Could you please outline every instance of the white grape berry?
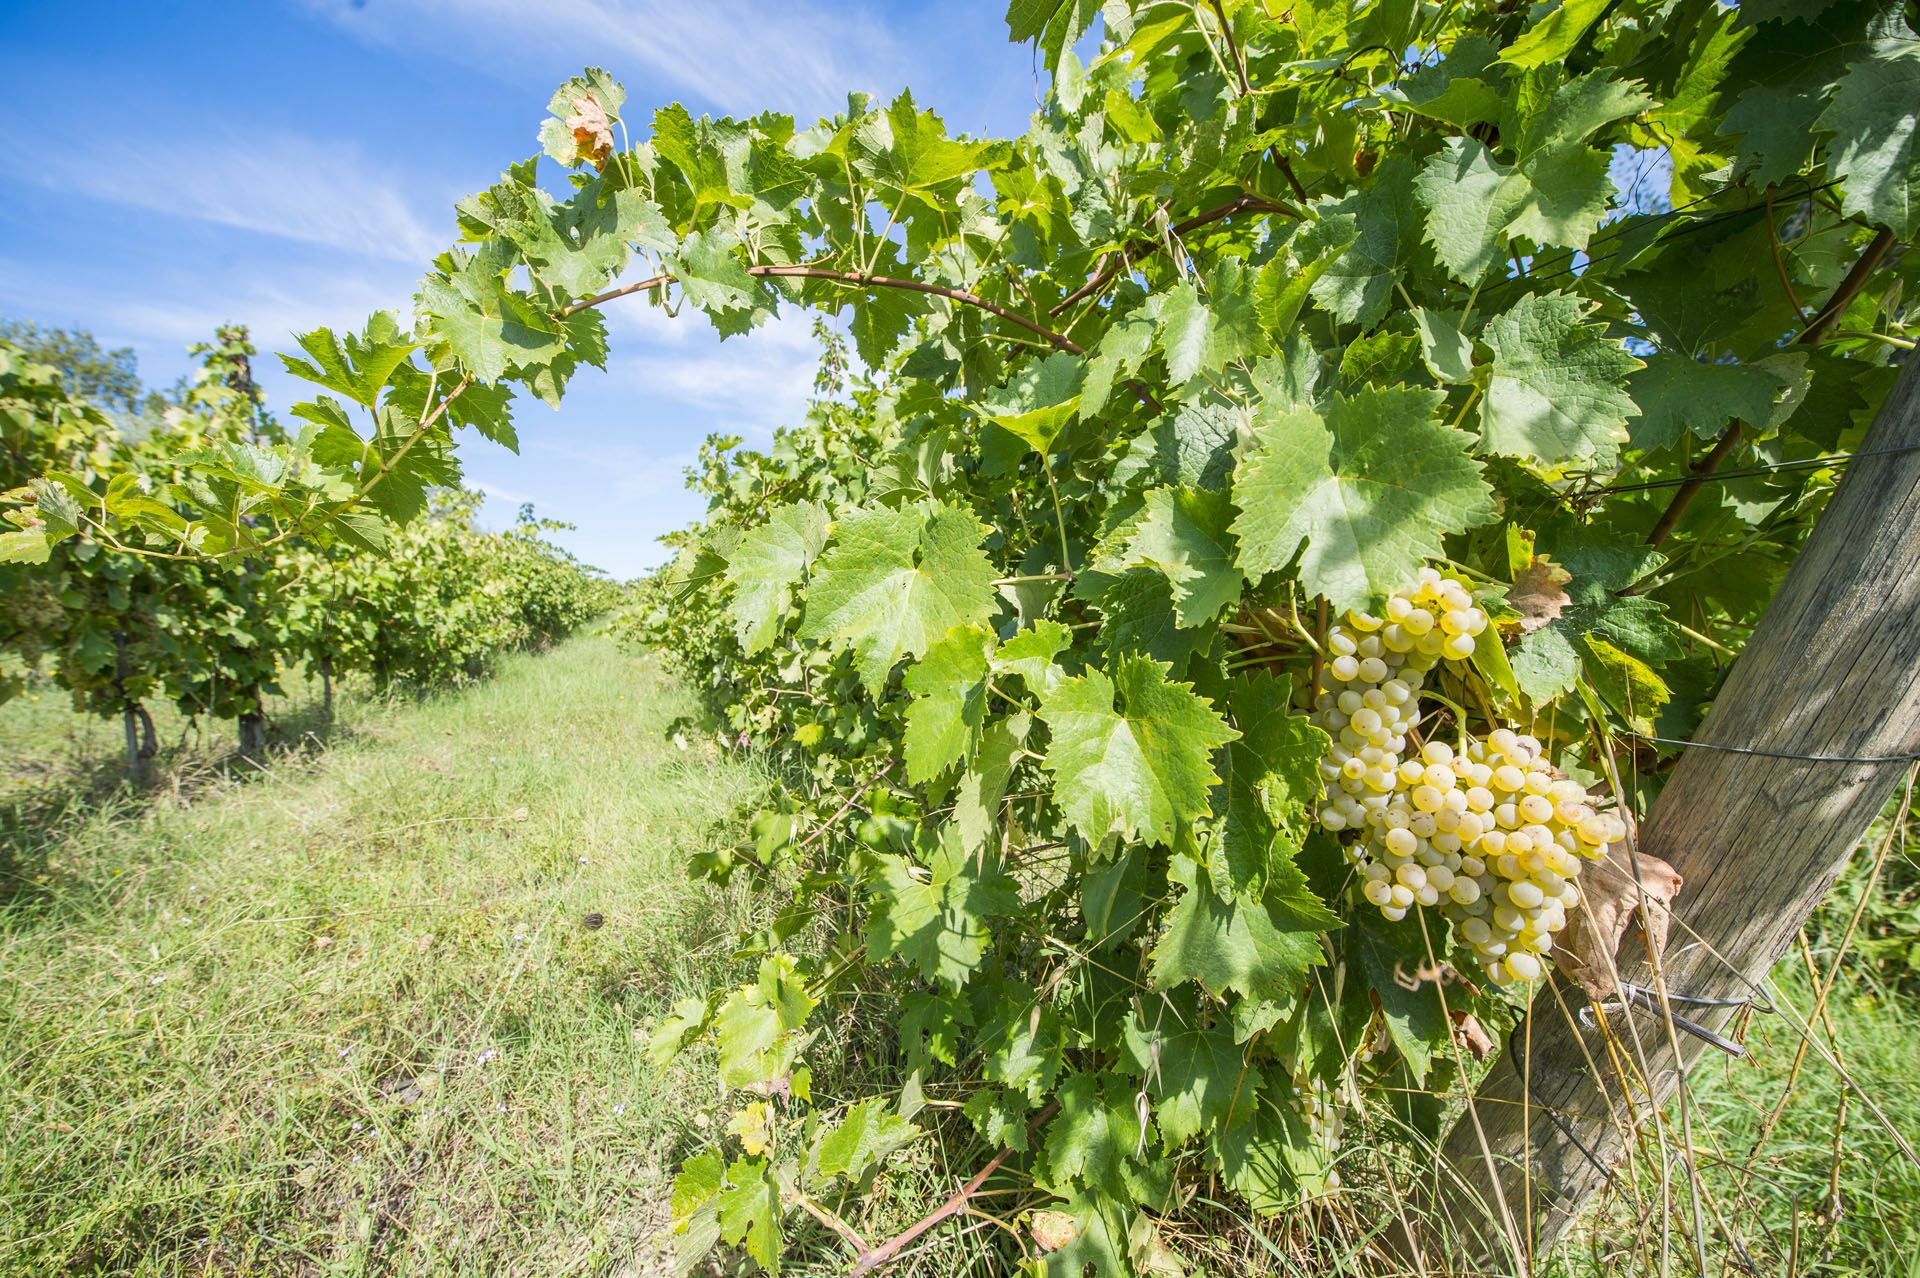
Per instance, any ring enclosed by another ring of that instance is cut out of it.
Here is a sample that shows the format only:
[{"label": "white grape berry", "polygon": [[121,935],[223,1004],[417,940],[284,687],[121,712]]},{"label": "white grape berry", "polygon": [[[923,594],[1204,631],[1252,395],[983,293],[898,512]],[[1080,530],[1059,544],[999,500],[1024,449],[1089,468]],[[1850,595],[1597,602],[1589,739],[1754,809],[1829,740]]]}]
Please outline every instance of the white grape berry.
[{"label": "white grape berry", "polygon": [[1425,567],[1416,585],[1389,598],[1380,617],[1354,611],[1328,629],[1325,689],[1302,689],[1311,720],[1335,739],[1320,767],[1326,790],[1316,811],[1322,827],[1333,833],[1352,831],[1346,853],[1359,874],[1360,894],[1389,920],[1400,921],[1415,907],[1439,908],[1496,984],[1533,981],[1542,975],[1555,937],[1580,899],[1577,881],[1582,860],[1598,859],[1626,834],[1618,816],[1595,811],[1582,788],[1549,764],[1539,739],[1501,727],[1457,750],[1442,741],[1424,741],[1413,757],[1405,757],[1409,731],[1420,722],[1420,693],[1428,673],[1439,661],[1468,661],[1489,623],[1465,584]]}]

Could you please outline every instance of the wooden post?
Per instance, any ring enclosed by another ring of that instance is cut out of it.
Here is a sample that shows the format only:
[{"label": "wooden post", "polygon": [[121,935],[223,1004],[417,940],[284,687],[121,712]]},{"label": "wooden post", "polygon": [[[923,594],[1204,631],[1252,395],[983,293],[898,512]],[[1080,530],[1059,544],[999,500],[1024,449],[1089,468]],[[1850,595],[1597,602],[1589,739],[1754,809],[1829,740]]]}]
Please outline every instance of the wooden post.
[{"label": "wooden post", "polygon": [[[1684,880],[1659,978],[1634,931],[1618,956],[1621,980],[1697,999],[1744,1000],[1768,974],[1825,893],[1920,747],[1920,503],[1920,360],[1910,360],[1710,712],[1696,740],[1749,752],[1695,747],[1685,752],[1640,833],[1639,849],[1669,861]],[[1473,1263],[1498,1273],[1527,1273],[1607,1179],[1633,1138],[1708,1046],[1651,1010],[1606,1009],[1611,1038],[1573,1018],[1591,1003],[1563,979],[1537,995],[1529,1020],[1444,1143],[1438,1198],[1454,1229],[1468,1236]],[[1723,1027],[1737,1009],[1676,1001],[1671,1011],[1711,1030]],[[1528,1237],[1509,1237],[1504,1218]]]}]

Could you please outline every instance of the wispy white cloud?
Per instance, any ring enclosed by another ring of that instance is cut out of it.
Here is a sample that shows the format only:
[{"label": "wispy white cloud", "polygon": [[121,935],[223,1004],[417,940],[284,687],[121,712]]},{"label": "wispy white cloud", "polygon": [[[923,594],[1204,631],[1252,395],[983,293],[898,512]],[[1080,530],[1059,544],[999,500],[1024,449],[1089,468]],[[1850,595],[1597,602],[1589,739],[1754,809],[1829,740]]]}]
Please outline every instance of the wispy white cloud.
[{"label": "wispy white cloud", "polygon": [[402,176],[369,161],[358,146],[284,133],[181,138],[178,130],[147,136],[121,129],[77,145],[69,131],[23,125],[0,135],[0,163],[15,180],[121,205],[338,249],[365,257],[425,263],[451,235],[438,233],[419,212]]},{"label": "wispy white cloud", "polygon": [[701,316],[684,314],[675,320],[658,308],[635,306],[623,312],[609,306],[611,380],[621,388],[645,397],[643,402],[682,405],[711,422],[709,430],[740,433],[757,441],[769,437],[774,427],[799,423],[811,394],[820,352],[809,315],[792,309],[747,334],[721,341]]},{"label": "wispy white cloud", "polygon": [[896,86],[907,55],[879,15],[859,5],[838,4],[828,7],[806,0],[551,0],[536,4],[520,0],[306,0],[307,5],[359,38],[395,47],[453,52],[480,67],[504,70],[515,76],[550,73],[553,62],[587,56],[610,67],[647,72],[678,91],[694,94],[727,112],[746,113],[773,107],[798,111],[831,111],[854,89],[880,90]]}]

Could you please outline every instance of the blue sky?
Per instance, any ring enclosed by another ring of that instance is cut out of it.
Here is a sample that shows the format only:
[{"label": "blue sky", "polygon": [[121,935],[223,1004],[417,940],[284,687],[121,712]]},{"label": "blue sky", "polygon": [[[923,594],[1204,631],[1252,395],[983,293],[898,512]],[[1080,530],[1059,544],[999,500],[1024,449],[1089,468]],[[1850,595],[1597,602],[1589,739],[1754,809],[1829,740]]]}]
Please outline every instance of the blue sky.
[{"label": "blue sky", "polygon": [[[166,386],[189,366],[184,347],[227,320],[249,323],[262,350],[291,349],[290,333],[322,324],[356,326],[373,308],[405,309],[423,266],[453,235],[452,203],[539,148],[534,136],[552,88],[584,64],[604,65],[628,86],[627,118],[639,129],[652,107],[674,100],[713,114],[778,108],[810,119],[841,106],[850,88],[889,96],[906,84],[955,129],[1003,136],[1023,129],[1037,90],[1031,50],[1006,42],[1000,4],[830,4],[804,0],[273,0],[90,4],[0,0],[0,315],[91,329],[107,345],[134,347],[147,382]],[[522,404],[519,458],[471,436],[462,444],[470,482],[490,493],[489,522],[504,520],[521,500],[579,527],[563,541],[589,561],[627,577],[663,558],[654,538],[701,513],[680,477],[702,436],[719,429],[759,442],[802,410],[815,362],[808,318],[798,312],[724,348],[703,321],[636,306],[608,308],[614,348],[609,374],[584,373],[561,411]],[[301,385],[263,359],[262,379],[277,410],[303,396]]]}]

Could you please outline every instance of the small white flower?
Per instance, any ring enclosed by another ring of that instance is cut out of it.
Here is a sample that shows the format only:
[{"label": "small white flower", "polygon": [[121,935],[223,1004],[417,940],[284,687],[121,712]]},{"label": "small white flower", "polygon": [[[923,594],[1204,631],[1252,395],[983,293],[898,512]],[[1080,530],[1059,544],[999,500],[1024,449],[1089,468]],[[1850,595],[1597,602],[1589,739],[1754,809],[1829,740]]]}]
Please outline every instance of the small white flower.
[{"label": "small white flower", "polygon": [[498,1053],[496,1049],[490,1047],[481,1051],[476,1060],[476,1064],[483,1066],[495,1059]]},{"label": "small white flower", "polygon": [[622,1115],[625,1110],[625,1105],[617,1103],[612,1108],[612,1112],[616,1117]]}]

